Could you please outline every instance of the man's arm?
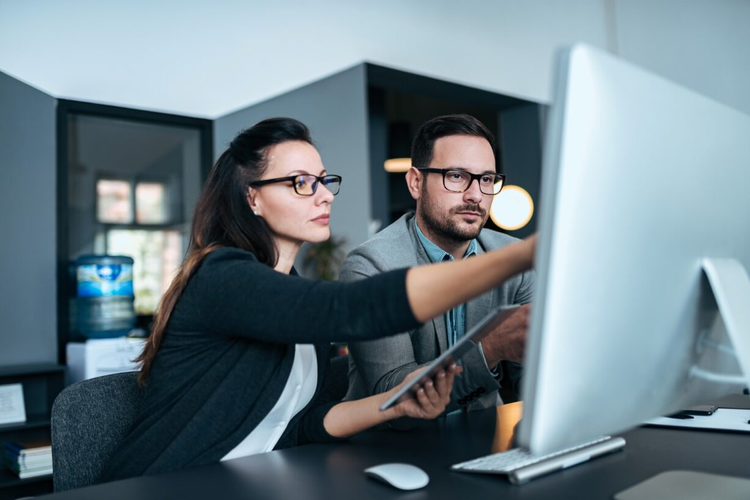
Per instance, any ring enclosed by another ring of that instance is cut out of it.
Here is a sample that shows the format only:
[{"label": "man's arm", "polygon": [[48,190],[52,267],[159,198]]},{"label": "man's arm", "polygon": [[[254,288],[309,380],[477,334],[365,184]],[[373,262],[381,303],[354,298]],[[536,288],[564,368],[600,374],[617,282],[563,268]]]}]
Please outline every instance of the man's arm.
[{"label": "man's arm", "polygon": [[[421,366],[416,361],[412,339],[413,332],[404,332],[399,334],[375,340],[350,343],[349,350],[360,377],[366,388],[368,396],[386,392],[400,384],[407,375]],[[499,384],[487,367],[479,347],[477,346],[457,363],[464,369],[464,373],[456,379],[451,396],[451,401],[446,410],[450,412],[470,405],[487,393],[496,394]],[[377,258],[358,248],[349,255],[343,265],[340,275],[341,281],[352,281],[369,277],[389,269],[377,267]],[[440,355],[436,338],[434,342],[435,350],[430,357],[430,361]],[[400,422],[398,427],[407,427],[406,423]]]},{"label": "man's arm", "polygon": [[536,275],[534,270],[529,270],[521,274],[521,283],[515,295],[513,304],[527,304],[532,302],[535,289],[535,285]]},{"label": "man's arm", "polygon": [[[358,373],[364,383],[368,396],[381,393],[391,389],[401,383],[407,375],[419,367],[415,360],[410,332],[404,332],[391,336],[369,341],[349,343],[349,352],[357,368]],[[375,259],[367,256],[359,249],[355,249],[344,261],[339,276],[340,281],[348,282],[368,278],[386,270],[376,266]]]}]

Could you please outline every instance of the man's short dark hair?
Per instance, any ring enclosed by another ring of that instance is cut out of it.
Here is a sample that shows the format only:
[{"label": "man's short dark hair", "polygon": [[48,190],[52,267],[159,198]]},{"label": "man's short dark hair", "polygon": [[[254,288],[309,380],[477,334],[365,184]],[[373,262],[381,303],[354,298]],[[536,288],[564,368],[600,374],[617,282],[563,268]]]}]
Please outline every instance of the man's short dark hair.
[{"label": "man's short dark hair", "polygon": [[426,122],[418,129],[412,145],[411,156],[412,165],[419,167],[429,166],[433,157],[434,145],[437,140],[443,137],[455,135],[468,135],[480,137],[486,139],[495,152],[495,141],[492,134],[485,125],[475,118],[466,114],[454,114],[434,118]]}]

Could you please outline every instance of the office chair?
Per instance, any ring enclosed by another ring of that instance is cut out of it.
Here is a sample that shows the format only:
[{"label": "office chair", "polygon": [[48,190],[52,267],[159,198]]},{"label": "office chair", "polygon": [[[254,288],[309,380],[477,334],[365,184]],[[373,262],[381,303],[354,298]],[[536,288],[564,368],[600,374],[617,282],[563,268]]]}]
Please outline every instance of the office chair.
[{"label": "office chair", "polygon": [[138,371],[104,376],[78,382],[64,389],[54,401],[51,418],[51,428],[54,490],[58,492],[91,485],[97,481],[112,454],[130,428],[141,407],[143,393],[137,382]]}]

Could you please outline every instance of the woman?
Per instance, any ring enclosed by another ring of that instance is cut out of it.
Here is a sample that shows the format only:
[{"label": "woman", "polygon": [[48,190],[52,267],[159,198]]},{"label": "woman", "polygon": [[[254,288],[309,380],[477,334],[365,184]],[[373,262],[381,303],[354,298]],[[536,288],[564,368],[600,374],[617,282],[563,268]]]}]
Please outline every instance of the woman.
[{"label": "woman", "polygon": [[532,265],[533,239],[464,261],[391,272],[351,284],[318,282],[296,276],[292,264],[303,242],[321,242],[329,238],[330,205],[342,179],[326,173],[306,127],[295,119],[268,119],[239,134],[213,167],[196,206],[188,255],[159,307],[151,337],[141,356],[140,382],[146,385],[142,411],[102,476],[102,481],[161,472],[307,443],[341,439],[388,420],[401,417],[436,418],[448,404],[454,376],[461,371],[455,365],[421,387],[416,398],[380,413],[379,405],[395,391],[343,404],[326,391],[329,368],[328,349],[330,342],[372,339],[410,329],[495,286]]}]

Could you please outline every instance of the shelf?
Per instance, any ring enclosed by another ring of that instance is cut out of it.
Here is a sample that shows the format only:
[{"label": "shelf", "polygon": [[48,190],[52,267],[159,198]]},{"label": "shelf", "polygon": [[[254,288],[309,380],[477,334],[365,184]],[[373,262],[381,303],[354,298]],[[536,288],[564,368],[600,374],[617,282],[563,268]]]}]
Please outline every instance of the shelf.
[{"label": "shelf", "polygon": [[0,490],[17,486],[47,481],[52,481],[52,474],[24,479],[20,479],[15,473],[6,468],[0,469]]},{"label": "shelf", "polygon": [[51,363],[44,363],[40,364],[33,364],[23,365],[5,366],[0,368],[0,377],[11,377],[29,375],[45,374],[50,373],[62,372],[66,369],[64,366]]},{"label": "shelf", "polygon": [[[46,415],[27,415],[27,421],[23,422],[3,424],[0,424],[0,433],[10,432],[29,429],[42,428],[50,426],[50,418]],[[0,441],[3,441],[2,436],[0,436]]]},{"label": "shelf", "polygon": [[2,458],[6,454],[2,442],[44,439],[49,439],[51,423],[50,412],[55,398],[64,387],[66,370],[65,366],[49,363],[30,364],[0,367],[0,384],[22,383],[27,420],[24,422],[0,424],[0,499],[34,496],[53,492],[53,483],[51,474],[23,479],[4,465]]}]

